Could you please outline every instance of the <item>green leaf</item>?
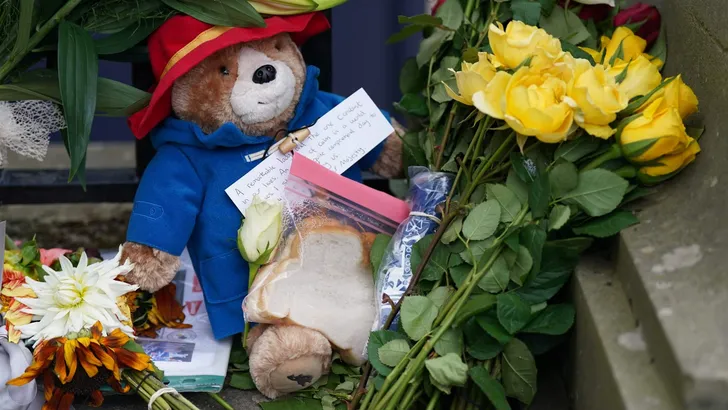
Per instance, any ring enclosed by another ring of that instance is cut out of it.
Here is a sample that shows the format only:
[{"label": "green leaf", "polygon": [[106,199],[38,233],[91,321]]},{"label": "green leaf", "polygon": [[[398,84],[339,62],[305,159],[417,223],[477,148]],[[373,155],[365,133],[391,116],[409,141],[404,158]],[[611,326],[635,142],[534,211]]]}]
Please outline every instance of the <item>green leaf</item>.
[{"label": "green leaf", "polygon": [[531,183],[530,187],[528,199],[533,217],[537,219],[544,217],[548,209],[551,193],[549,178],[549,174],[545,173],[540,175]]},{"label": "green leaf", "polygon": [[656,58],[659,58],[663,63],[667,61],[667,55],[666,32],[666,28],[665,24],[662,24],[659,36],[649,51],[648,54]]},{"label": "green leaf", "polygon": [[444,26],[445,26],[453,30],[459,29],[463,22],[464,15],[462,7],[458,0],[447,0],[437,9],[436,17],[441,18]]},{"label": "green leaf", "polygon": [[547,235],[545,231],[536,225],[528,225],[520,231],[519,236],[520,244],[528,249],[530,255],[531,255],[533,263],[532,272],[537,272],[540,270],[542,253],[544,245],[546,241]]},{"label": "green leaf", "polygon": [[593,220],[585,224],[573,229],[574,233],[581,235],[586,235],[601,238],[609,237],[615,235],[625,228],[639,223],[639,219],[630,212],[628,211],[617,211],[607,215]]},{"label": "green leaf", "polygon": [[533,26],[537,26],[541,16],[541,3],[528,0],[511,0],[511,9],[513,13],[513,19],[516,20],[522,21],[527,24]]},{"label": "green leaf", "polygon": [[571,214],[570,207],[563,205],[557,205],[553,207],[549,216],[549,230],[557,230],[564,226],[564,224],[568,221]]},{"label": "green leaf", "polygon": [[513,170],[522,181],[529,184],[538,177],[538,170],[536,165],[531,159],[526,157],[521,154],[516,152],[511,152],[510,157]]},{"label": "green leaf", "polygon": [[561,335],[566,333],[574,323],[575,311],[573,305],[563,304],[549,305],[543,310],[520,331],[527,333],[534,333],[552,335]]},{"label": "green leaf", "polygon": [[377,234],[373,243],[371,247],[370,254],[370,262],[372,266],[373,272],[376,275],[379,269],[382,259],[389,244],[391,240],[391,236],[384,234]]},{"label": "green leaf", "polygon": [[555,198],[559,198],[576,188],[578,184],[578,176],[579,178],[578,170],[574,164],[570,162],[564,162],[555,166],[549,175],[549,179],[552,193]]},{"label": "green leaf", "polygon": [[583,50],[577,46],[570,43],[566,41],[562,41],[561,44],[563,51],[569,52],[574,58],[584,59],[588,61],[593,65],[596,64],[593,57],[588,53]]},{"label": "green leaf", "polygon": [[[35,1],[19,1],[19,14],[16,31],[16,41],[11,54],[17,54],[24,50],[27,47],[33,27],[33,22]],[[15,6],[8,4],[4,4],[4,8]],[[10,22],[5,23],[10,25]],[[3,14],[7,13],[6,10]]]},{"label": "green leaf", "polygon": [[99,39],[94,40],[97,54],[102,55],[118,54],[128,50],[144,40],[166,20],[164,19],[141,19],[133,23],[133,24],[118,32]]},{"label": "green leaf", "polygon": [[510,279],[518,285],[522,285],[527,278],[530,271],[531,271],[533,264],[533,260],[528,250],[525,246],[520,246],[517,252],[509,251],[506,255],[507,262],[510,262],[510,259],[513,259],[513,263],[508,263],[510,267]]},{"label": "green leaf", "polygon": [[579,17],[575,13],[570,10],[566,10],[556,5],[550,15],[541,17],[539,26],[553,36],[560,39],[575,45],[579,44],[590,38],[589,32]]},{"label": "green leaf", "polygon": [[505,256],[502,252],[496,259],[491,267],[478,283],[478,287],[487,292],[492,293],[500,293],[507,289],[509,283],[510,277],[509,267],[506,260]]},{"label": "green leaf", "polygon": [[526,345],[518,339],[512,339],[504,348],[502,368],[502,377],[503,383],[507,396],[515,398],[525,404],[531,404],[536,392],[537,372],[535,361],[531,353]]},{"label": "green leaf", "polygon": [[462,307],[459,312],[456,324],[457,325],[466,321],[470,318],[491,309],[496,303],[496,296],[489,294],[478,294],[470,297]]},{"label": "green leaf", "polygon": [[543,16],[550,16],[553,12],[553,10],[556,4],[556,0],[538,0],[541,4],[542,8],[541,12]]},{"label": "green leaf", "polygon": [[370,332],[369,341],[367,345],[367,352],[368,358],[373,368],[381,375],[386,376],[391,373],[391,369],[379,360],[379,349],[387,343],[394,340],[400,339],[404,339],[405,335],[397,332],[386,330],[378,330],[380,331]]},{"label": "green leaf", "polygon": [[229,385],[234,388],[242,390],[255,390],[256,388],[255,384],[250,373],[248,372],[234,372],[231,377]]},{"label": "green leaf", "polygon": [[335,390],[340,391],[351,392],[353,391],[355,386],[353,381],[346,381],[336,386]]},{"label": "green leaf", "polygon": [[600,145],[600,143],[598,139],[586,134],[578,138],[564,143],[557,148],[554,155],[554,160],[563,159],[573,163],[590,154],[598,149]]},{"label": "green leaf", "polygon": [[427,160],[426,155],[419,141],[419,134],[421,132],[408,132],[403,137],[403,162],[408,166],[413,166],[418,165],[422,166],[427,165]]},{"label": "green leaf", "polygon": [[486,186],[487,196],[489,200],[497,200],[501,208],[501,222],[509,222],[513,221],[520,210],[521,204],[514,193],[504,185],[498,184],[487,184]]},{"label": "green leaf", "polygon": [[497,311],[498,319],[501,324],[510,334],[514,334],[523,328],[528,323],[531,318],[531,310],[529,305],[515,293],[498,294],[497,301]]},{"label": "green leaf", "polygon": [[429,298],[422,296],[409,296],[404,299],[401,310],[401,318],[403,327],[409,337],[414,340],[417,341],[430,332],[433,323],[438,314],[438,310],[435,304]]},{"label": "green leaf", "polygon": [[592,238],[582,237],[574,237],[567,239],[551,241],[547,243],[549,250],[562,253],[564,257],[571,257],[575,258],[588,249],[592,244],[594,240]]},{"label": "green leaf", "polygon": [[406,60],[400,73],[399,82],[400,90],[403,94],[416,93],[420,91],[424,88],[426,81],[417,63],[416,59],[413,57]]},{"label": "green leaf", "polygon": [[113,80],[106,78],[98,77],[96,108],[97,113],[102,113],[109,116],[118,116],[123,117],[128,116],[144,108],[148,103],[151,97],[151,94],[132,86]]},{"label": "green leaf", "polygon": [[416,55],[417,64],[421,67],[428,63],[432,57],[446,41],[450,40],[453,36],[453,32],[436,28],[431,35],[420,42],[419,50],[417,56]]},{"label": "green leaf", "polygon": [[463,326],[463,330],[466,348],[467,353],[478,360],[488,360],[494,358],[502,351],[503,347],[497,340],[488,334],[480,327],[475,319],[472,319],[465,322]]},{"label": "green leaf", "polygon": [[487,397],[496,410],[512,410],[508,402],[504,388],[496,379],[495,380],[483,366],[477,366],[470,369],[469,372],[470,377]]},{"label": "green leaf", "polygon": [[529,189],[527,184],[517,176],[515,171],[512,167],[509,171],[506,182],[506,186],[515,194],[518,199],[520,203],[527,203],[528,199],[528,193]]},{"label": "green leaf", "polygon": [[186,0],[162,0],[166,5],[182,13],[193,17],[203,22],[217,26],[232,27],[265,27],[266,23],[259,13],[247,1],[229,0],[202,1]]},{"label": "green leaf", "polygon": [[493,235],[497,229],[501,216],[501,210],[498,201],[491,199],[476,206],[468,215],[463,224],[463,235],[467,238],[473,240],[483,240]]},{"label": "green leaf", "polygon": [[424,26],[411,25],[403,27],[399,32],[392,35],[386,40],[386,44],[392,44],[403,41],[413,35],[423,31]]},{"label": "green leaf", "polygon": [[449,298],[453,292],[452,288],[445,286],[441,286],[432,290],[427,296],[435,305],[439,309],[446,304]]},{"label": "green leaf", "polygon": [[502,345],[504,345],[510,341],[513,337],[503,326],[500,322],[495,311],[490,311],[485,314],[482,314],[475,317],[477,324],[491,336],[497,340]]},{"label": "green leaf", "polygon": [[[448,261],[450,254],[446,248],[442,244],[437,244],[427,264],[424,268],[422,273],[421,278],[426,280],[435,281],[439,280],[442,275],[448,271]],[[414,274],[423,260],[423,259],[433,239],[434,235],[430,234],[419,240],[413,247],[410,262],[411,269]]]},{"label": "green leaf", "polygon": [[578,253],[569,253],[561,251],[554,247],[546,245],[543,249],[541,267],[539,271],[531,276],[524,286],[515,291],[521,298],[531,304],[538,304],[549,300],[559,291],[568,280],[579,259]]},{"label": "green leaf", "polygon": [[396,339],[388,342],[378,349],[379,360],[385,365],[391,367],[395,367],[409,352],[410,346],[406,340],[400,339]]},{"label": "green leaf", "polygon": [[415,116],[424,117],[428,115],[428,108],[427,103],[425,98],[422,94],[418,93],[412,93],[408,94],[404,94],[401,99],[397,104],[397,108],[406,113]]},{"label": "green leaf", "polygon": [[434,348],[438,355],[443,356],[452,353],[460,355],[463,350],[463,334],[461,330],[456,328],[449,328],[440,338],[435,344]]},{"label": "green leaf", "polygon": [[98,59],[94,49],[93,40],[88,32],[79,26],[64,20],[59,24],[58,58],[58,70],[61,100],[64,108],[64,114],[67,125],[71,164],[69,175],[69,181],[85,168],[85,158],[96,106],[98,75]]},{"label": "green leaf", "polygon": [[441,242],[447,244],[451,243],[457,239],[459,234],[462,229],[463,225],[463,217],[459,217],[454,220],[443,234],[441,238]]},{"label": "green leaf", "polygon": [[428,14],[422,14],[409,17],[411,16],[399,16],[397,21],[401,24],[410,24],[425,27],[437,27],[443,25],[443,22],[442,18]]},{"label": "green leaf", "polygon": [[459,254],[465,262],[472,265],[476,261],[480,260],[485,253],[491,248],[494,242],[492,238],[488,238],[488,239],[480,241],[475,241],[468,244],[469,248],[464,251]]},{"label": "green leaf", "polygon": [[454,353],[450,353],[444,356],[427,360],[425,364],[434,385],[449,395],[451,386],[464,386],[467,381],[468,366],[462,360],[459,354]]},{"label": "green leaf", "polygon": [[604,215],[612,211],[620,204],[628,186],[628,182],[617,175],[604,169],[594,169],[583,172],[579,175],[577,187],[561,198],[571,203],[577,204],[589,215],[595,217]]},{"label": "green leaf", "polygon": [[450,268],[450,275],[455,285],[458,289],[462,287],[462,285],[473,267],[466,264],[462,264],[457,266]]}]

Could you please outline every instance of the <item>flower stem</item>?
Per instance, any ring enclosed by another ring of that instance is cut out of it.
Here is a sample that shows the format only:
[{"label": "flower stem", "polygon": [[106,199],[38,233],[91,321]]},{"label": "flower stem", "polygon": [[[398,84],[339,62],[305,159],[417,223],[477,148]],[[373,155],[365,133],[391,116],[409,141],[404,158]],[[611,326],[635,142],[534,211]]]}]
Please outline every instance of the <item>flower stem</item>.
[{"label": "flower stem", "polygon": [[234,408],[232,407],[223,399],[218,394],[209,392],[211,393],[208,393],[213,399],[225,409],[228,410],[234,410]]},{"label": "flower stem", "polygon": [[491,120],[491,116],[486,119],[484,118],[481,122],[475,136],[476,143],[474,152],[473,153],[473,158],[468,165],[468,173],[471,177],[471,181],[475,181],[472,178],[473,171],[473,167],[478,156],[481,150],[483,141],[485,137],[485,133],[489,127]]},{"label": "flower stem", "polygon": [[444,154],[452,126],[452,125],[458,106],[457,104],[453,104],[449,114],[444,136],[440,144],[440,148],[438,151],[434,169],[438,171],[440,170],[442,163],[443,154]]},{"label": "flower stem", "polygon": [[477,174],[473,177],[473,181],[462,198],[462,201],[467,201],[477,187],[480,180],[484,175],[485,173],[501,155],[508,148],[515,137],[515,133],[511,133],[504,141],[496,151],[489,159],[476,170]]},{"label": "flower stem", "polygon": [[[261,266],[257,264],[249,263],[249,272],[248,291],[250,291],[254,282],[255,278],[260,267]],[[250,324],[246,319],[244,330],[242,343],[243,349],[247,349],[247,340],[250,328]]]},{"label": "flower stem", "polygon": [[621,149],[618,144],[613,144],[608,151],[599,156],[592,161],[583,168],[582,171],[590,170],[595,169],[599,167],[603,164],[607,162],[612,160],[621,158],[622,154]]},{"label": "flower stem", "polygon": [[25,47],[17,52],[13,52],[9,58],[0,68],[0,83],[2,83],[6,78],[17,66],[29,52],[43,40],[50,32],[54,28],[77,6],[83,1],[81,0],[70,0],[57,11],[49,20],[44,23],[28,41]]},{"label": "flower stem", "polygon": [[434,410],[436,407],[439,401],[441,394],[439,390],[436,390],[432,397],[431,398],[426,409],[427,410]]}]

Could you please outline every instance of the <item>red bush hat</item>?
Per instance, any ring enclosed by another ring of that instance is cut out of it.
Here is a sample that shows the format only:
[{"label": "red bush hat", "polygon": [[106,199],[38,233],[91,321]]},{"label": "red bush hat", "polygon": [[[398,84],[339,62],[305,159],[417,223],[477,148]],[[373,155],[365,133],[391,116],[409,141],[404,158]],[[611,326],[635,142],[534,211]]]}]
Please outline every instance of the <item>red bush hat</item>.
[{"label": "red bush hat", "polygon": [[171,18],[164,23],[150,36],[148,42],[149,56],[156,83],[151,89],[152,94],[150,102],[146,107],[130,116],[128,122],[133,134],[139,139],[143,138],[157,125],[172,113],[171,100],[171,91],[174,81],[209,56],[222,49],[235,44],[268,38],[280,33],[289,32],[294,42],[300,46],[311,37],[329,29],[330,25],[325,16],[319,12],[288,16],[276,16],[265,19],[266,27],[252,27],[244,28],[213,26],[189,16],[178,15]]}]

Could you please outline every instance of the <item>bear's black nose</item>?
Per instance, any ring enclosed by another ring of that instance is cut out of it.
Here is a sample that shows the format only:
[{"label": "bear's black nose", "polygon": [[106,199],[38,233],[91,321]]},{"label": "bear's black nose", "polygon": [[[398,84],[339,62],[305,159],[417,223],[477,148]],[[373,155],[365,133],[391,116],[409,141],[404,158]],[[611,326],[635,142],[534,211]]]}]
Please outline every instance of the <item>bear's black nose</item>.
[{"label": "bear's black nose", "polygon": [[264,65],[255,71],[253,78],[253,82],[258,84],[262,84],[270,82],[276,79],[276,70],[274,66],[270,65]]}]

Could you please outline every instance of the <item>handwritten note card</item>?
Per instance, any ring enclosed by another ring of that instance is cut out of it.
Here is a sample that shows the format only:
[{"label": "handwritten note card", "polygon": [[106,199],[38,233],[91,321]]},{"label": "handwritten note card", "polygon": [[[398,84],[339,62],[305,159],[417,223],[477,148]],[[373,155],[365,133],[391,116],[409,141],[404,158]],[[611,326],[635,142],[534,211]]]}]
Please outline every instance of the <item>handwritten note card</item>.
[{"label": "handwritten note card", "polygon": [[[360,89],[323,116],[310,128],[311,134],[295,151],[339,174],[344,172],[375,147],[394,131],[391,125],[364,90]],[[291,165],[293,153],[283,154],[277,150],[265,159],[252,170],[225,190],[243,215],[255,195],[267,200],[273,200],[282,198]]]}]

